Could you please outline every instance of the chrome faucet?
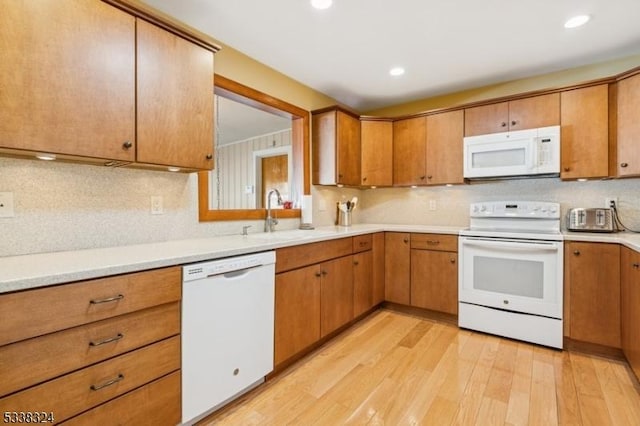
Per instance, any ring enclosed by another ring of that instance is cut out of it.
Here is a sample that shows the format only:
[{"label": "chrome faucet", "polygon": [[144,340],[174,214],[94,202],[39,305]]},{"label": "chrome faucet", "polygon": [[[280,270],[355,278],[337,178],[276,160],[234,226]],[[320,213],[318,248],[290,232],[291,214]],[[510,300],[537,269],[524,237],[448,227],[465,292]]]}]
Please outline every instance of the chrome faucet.
[{"label": "chrome faucet", "polygon": [[265,220],[265,232],[275,232],[275,227],[278,223],[278,219],[272,218],[271,213],[271,198],[273,193],[275,192],[277,196],[277,201],[278,205],[282,205],[283,201],[280,194],[278,190],[274,188],[268,193],[267,198],[267,216]]}]

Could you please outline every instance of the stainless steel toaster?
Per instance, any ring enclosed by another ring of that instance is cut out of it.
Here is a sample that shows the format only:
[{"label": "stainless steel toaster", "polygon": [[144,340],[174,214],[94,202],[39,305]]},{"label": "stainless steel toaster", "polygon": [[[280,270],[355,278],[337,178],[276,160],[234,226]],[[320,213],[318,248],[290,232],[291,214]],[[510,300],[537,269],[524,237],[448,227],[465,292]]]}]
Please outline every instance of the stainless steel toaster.
[{"label": "stainless steel toaster", "polygon": [[567,229],[571,231],[600,232],[617,232],[613,217],[613,210],[609,208],[574,208],[569,210],[567,217]]}]

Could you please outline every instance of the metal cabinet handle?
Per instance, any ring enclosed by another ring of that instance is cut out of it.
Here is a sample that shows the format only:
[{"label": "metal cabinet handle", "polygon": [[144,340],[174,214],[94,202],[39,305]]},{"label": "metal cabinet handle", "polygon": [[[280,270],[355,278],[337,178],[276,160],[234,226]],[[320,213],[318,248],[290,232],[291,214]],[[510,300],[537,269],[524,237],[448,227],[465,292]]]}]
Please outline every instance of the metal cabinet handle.
[{"label": "metal cabinet handle", "polygon": [[577,256],[579,256],[581,254],[579,250],[574,250],[573,254]]},{"label": "metal cabinet handle", "polygon": [[98,342],[92,341],[89,342],[89,346],[94,347],[103,345],[108,343],[115,342],[120,340],[125,336],[121,333],[118,333],[116,336],[99,341]]},{"label": "metal cabinet handle", "polygon": [[409,242],[409,239],[408,238],[404,238],[403,241],[405,244]]},{"label": "metal cabinet handle", "polygon": [[327,272],[323,270],[322,272],[321,272],[323,276],[326,276],[328,273]]},{"label": "metal cabinet handle", "polygon": [[123,380],[125,375],[121,374],[117,374],[119,375],[115,378],[101,384],[97,385],[91,385],[90,388],[92,391],[96,391],[107,387],[115,384]]},{"label": "metal cabinet handle", "polygon": [[317,277],[321,277],[322,273],[321,275],[321,272],[316,272],[315,275]]},{"label": "metal cabinet handle", "polygon": [[637,269],[640,268],[640,264],[638,263],[634,263],[632,264],[633,268]]},{"label": "metal cabinet handle", "polygon": [[432,175],[428,175],[427,178],[428,179],[432,179],[433,176]]},{"label": "metal cabinet handle", "polygon": [[507,125],[507,123],[506,122],[502,122],[501,125],[501,127],[506,127]]},{"label": "metal cabinet handle", "polygon": [[427,244],[432,245],[436,245],[440,244],[440,241],[438,240],[426,240]]},{"label": "metal cabinet handle", "polygon": [[359,265],[359,261],[355,260],[357,261],[355,261],[352,263],[356,266]]},{"label": "metal cabinet handle", "polygon": [[422,180],[423,180],[427,177],[425,176],[421,176],[419,177],[421,181]]},{"label": "metal cabinet handle", "polygon": [[213,159],[213,155],[211,154],[207,154],[206,157],[207,160],[211,160]]},{"label": "metal cabinet handle", "polygon": [[514,127],[517,123],[517,121],[513,120],[511,122],[512,127],[513,125]]},{"label": "metal cabinet handle", "polygon": [[628,167],[628,163],[624,162],[625,163],[621,163],[620,166],[624,168]]},{"label": "metal cabinet handle", "polygon": [[127,150],[131,148],[132,148],[133,144],[129,141],[125,141],[122,146],[123,148],[123,149]]},{"label": "metal cabinet handle", "polygon": [[119,295],[102,299],[94,299],[90,300],[90,304],[99,304],[112,302],[122,300],[125,296],[121,294],[117,294]]},{"label": "metal cabinet handle", "polygon": [[456,262],[457,261],[453,258],[451,258],[450,261],[450,263],[455,264]]},{"label": "metal cabinet handle", "polygon": [[570,170],[570,167],[564,167],[564,171],[567,172],[571,171]]},{"label": "metal cabinet handle", "polygon": [[367,181],[367,177],[363,177],[362,181],[363,179],[363,181]]},{"label": "metal cabinet handle", "polygon": [[361,241],[360,243],[359,241],[359,246],[362,247],[366,246],[367,244],[367,242]]}]

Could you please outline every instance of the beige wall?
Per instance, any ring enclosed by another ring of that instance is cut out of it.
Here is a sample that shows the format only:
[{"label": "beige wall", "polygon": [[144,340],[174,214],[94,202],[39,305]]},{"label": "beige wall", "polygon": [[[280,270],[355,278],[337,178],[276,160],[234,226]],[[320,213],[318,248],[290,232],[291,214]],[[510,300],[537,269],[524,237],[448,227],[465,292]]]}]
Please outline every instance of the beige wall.
[{"label": "beige wall", "polygon": [[634,68],[640,66],[640,54],[621,59],[574,68],[557,72],[510,81],[419,100],[369,111],[365,115],[384,116],[391,117],[417,113],[433,109],[448,107],[521,93],[552,88],[556,88],[612,76]]}]

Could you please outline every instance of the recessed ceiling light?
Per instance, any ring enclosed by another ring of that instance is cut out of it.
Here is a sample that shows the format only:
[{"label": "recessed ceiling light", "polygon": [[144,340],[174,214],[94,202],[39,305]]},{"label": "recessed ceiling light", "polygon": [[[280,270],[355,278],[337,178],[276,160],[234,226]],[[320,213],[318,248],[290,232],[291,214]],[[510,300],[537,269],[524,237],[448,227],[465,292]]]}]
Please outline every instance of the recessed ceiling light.
[{"label": "recessed ceiling light", "polygon": [[332,4],[332,0],[311,0],[311,5],[315,8],[321,10],[329,8]]},{"label": "recessed ceiling light", "polygon": [[405,73],[405,69],[401,67],[395,67],[390,69],[389,74],[392,76],[400,76],[404,74]]},{"label": "recessed ceiling light", "polygon": [[579,15],[571,18],[566,21],[564,25],[565,28],[570,29],[575,28],[581,26],[585,24],[590,20],[590,16],[588,15]]},{"label": "recessed ceiling light", "polygon": [[36,153],[36,158],[47,161],[55,160],[56,159],[56,155],[55,154],[43,153],[38,153],[37,155]]},{"label": "recessed ceiling light", "polygon": [[579,182],[587,182],[587,179],[583,178],[580,178],[576,180]]}]

